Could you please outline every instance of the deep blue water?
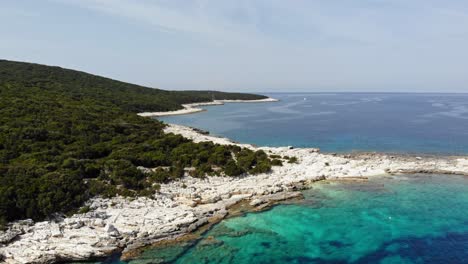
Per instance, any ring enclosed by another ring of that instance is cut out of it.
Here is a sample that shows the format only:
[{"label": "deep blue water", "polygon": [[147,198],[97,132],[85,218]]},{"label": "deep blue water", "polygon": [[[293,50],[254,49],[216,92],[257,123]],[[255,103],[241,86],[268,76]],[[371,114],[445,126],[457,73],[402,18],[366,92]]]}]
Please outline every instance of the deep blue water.
[{"label": "deep blue water", "polygon": [[341,93],[325,94],[310,93],[306,94],[267,94],[282,101],[275,103],[232,103],[221,106],[213,106],[205,107],[208,111],[196,114],[165,117],[160,119],[167,122],[191,126],[208,130],[213,134],[227,137],[240,142],[251,143],[263,146],[281,146],[290,145],[298,147],[318,147],[325,152],[373,151],[388,152],[401,152],[439,154],[468,154],[468,94],[389,94]]}]

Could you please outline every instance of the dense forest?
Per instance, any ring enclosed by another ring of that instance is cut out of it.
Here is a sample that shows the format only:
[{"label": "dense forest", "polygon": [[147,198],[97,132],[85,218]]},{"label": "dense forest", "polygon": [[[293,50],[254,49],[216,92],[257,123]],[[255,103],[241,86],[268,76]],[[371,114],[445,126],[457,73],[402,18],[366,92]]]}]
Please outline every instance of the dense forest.
[{"label": "dense forest", "polygon": [[[0,226],[11,220],[30,218],[37,220],[43,219],[54,213],[74,213],[89,198],[98,195],[109,197],[116,195],[134,196],[139,195],[151,195],[158,191],[160,184],[179,178],[188,173],[195,177],[205,177],[209,175],[238,176],[246,172],[253,173],[268,172],[275,163],[262,151],[255,152],[235,146],[221,146],[209,142],[195,143],[178,135],[163,133],[164,124],[158,121],[137,116],[135,112],[173,110],[181,108],[181,103],[211,101],[213,97],[217,99],[261,99],[266,97],[259,95],[205,91],[167,91],[139,86],[81,72],[61,68],[28,63],[0,60]],[[137,167],[159,168],[149,172]]]}]

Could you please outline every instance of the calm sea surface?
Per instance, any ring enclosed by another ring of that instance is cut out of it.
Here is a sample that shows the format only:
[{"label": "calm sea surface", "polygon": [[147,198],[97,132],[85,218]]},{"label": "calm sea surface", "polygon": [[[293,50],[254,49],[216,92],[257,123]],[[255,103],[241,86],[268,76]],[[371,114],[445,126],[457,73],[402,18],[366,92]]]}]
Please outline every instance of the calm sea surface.
[{"label": "calm sea surface", "polygon": [[[296,203],[280,205],[262,213],[248,213],[243,216],[225,220],[216,225],[198,240],[170,247],[146,250],[139,258],[129,263],[361,263],[468,263],[468,177],[440,175],[403,175],[390,177],[374,177],[367,182],[353,183],[316,183],[312,189],[304,191],[305,200]],[[468,154],[468,95],[445,94],[269,94],[282,101],[277,103],[247,104],[227,104],[223,106],[206,107],[209,111],[192,115],[165,117],[163,121],[197,127],[238,141],[271,146],[319,147],[327,152],[369,151],[447,154]],[[101,263],[122,263],[117,255]]]},{"label": "calm sea surface", "polygon": [[166,122],[191,126],[207,130],[213,134],[227,137],[237,141],[265,146],[283,146],[290,145],[298,147],[318,147],[325,152],[375,151],[386,152],[401,152],[439,154],[468,154],[468,94],[372,94],[356,93],[320,94],[267,94],[282,101],[275,103],[232,103],[221,106],[204,107],[209,111],[195,114],[159,118]]}]

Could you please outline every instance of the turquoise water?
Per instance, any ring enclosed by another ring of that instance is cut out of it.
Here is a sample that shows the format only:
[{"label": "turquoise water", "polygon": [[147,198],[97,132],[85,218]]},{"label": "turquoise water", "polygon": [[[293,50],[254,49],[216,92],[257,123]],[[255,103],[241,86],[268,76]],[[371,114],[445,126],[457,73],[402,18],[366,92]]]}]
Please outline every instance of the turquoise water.
[{"label": "turquoise water", "polygon": [[[385,177],[371,179],[367,182],[343,183],[318,183],[310,190],[304,192],[305,200],[291,204],[279,205],[266,212],[256,213],[249,213],[244,216],[228,219],[215,226],[196,242],[159,249],[146,250],[140,258],[128,263],[159,263],[163,260],[172,263],[468,263],[468,178],[460,176],[418,175]],[[115,258],[104,263],[124,263]]]},{"label": "turquoise water", "polygon": [[275,146],[318,147],[327,152],[367,151],[444,154],[468,154],[468,94],[423,94],[345,93],[323,94],[318,93],[290,94],[268,94],[282,101],[275,103],[258,103],[252,104],[238,103],[206,107],[208,111],[195,114],[165,117],[160,119],[166,122],[192,126],[207,130],[214,134],[224,136],[243,143],[251,143],[263,146]]}]

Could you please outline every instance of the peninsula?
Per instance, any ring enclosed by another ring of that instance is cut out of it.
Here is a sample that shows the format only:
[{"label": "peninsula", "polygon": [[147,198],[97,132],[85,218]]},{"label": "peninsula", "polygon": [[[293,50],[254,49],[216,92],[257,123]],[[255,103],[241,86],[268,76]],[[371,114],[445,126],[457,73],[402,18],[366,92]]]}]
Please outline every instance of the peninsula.
[{"label": "peninsula", "polygon": [[176,110],[172,111],[152,112],[148,112],[138,113],[139,116],[146,117],[159,117],[164,116],[179,115],[195,113],[204,111],[205,110],[199,106],[205,106],[222,105],[225,103],[254,103],[271,102],[275,102],[279,100],[272,98],[263,98],[265,99],[242,100],[215,100],[208,102],[203,102],[186,104],[182,104],[183,109]]}]

